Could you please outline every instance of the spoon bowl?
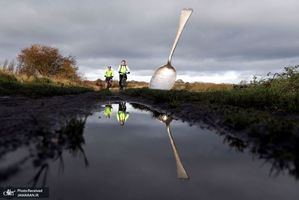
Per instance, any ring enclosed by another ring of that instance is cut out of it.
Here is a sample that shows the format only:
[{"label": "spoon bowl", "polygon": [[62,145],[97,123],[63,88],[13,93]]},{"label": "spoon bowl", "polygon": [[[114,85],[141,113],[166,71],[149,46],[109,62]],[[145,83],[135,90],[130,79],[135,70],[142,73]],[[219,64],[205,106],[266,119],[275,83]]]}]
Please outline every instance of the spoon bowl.
[{"label": "spoon bowl", "polygon": [[150,88],[153,89],[168,90],[172,88],[175,83],[176,77],[176,71],[174,67],[169,63],[165,64],[167,65],[162,66],[157,69],[152,77],[150,84]]}]

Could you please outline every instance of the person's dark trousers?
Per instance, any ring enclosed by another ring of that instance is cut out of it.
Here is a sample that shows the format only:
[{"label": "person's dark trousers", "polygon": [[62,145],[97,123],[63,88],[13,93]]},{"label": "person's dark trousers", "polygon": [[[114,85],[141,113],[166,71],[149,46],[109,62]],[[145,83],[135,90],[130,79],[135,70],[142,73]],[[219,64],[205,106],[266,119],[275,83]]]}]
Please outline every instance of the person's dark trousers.
[{"label": "person's dark trousers", "polygon": [[105,88],[109,89],[111,87],[111,83],[112,77],[106,77],[106,79],[107,87]]},{"label": "person's dark trousers", "polygon": [[123,78],[127,78],[127,75],[125,74],[121,75],[123,74],[119,74],[119,83],[120,89],[123,89],[123,85],[122,87],[121,82]]},{"label": "person's dark trousers", "polygon": [[125,102],[121,102],[119,103],[119,107],[118,111],[121,111],[126,112],[126,103]]}]

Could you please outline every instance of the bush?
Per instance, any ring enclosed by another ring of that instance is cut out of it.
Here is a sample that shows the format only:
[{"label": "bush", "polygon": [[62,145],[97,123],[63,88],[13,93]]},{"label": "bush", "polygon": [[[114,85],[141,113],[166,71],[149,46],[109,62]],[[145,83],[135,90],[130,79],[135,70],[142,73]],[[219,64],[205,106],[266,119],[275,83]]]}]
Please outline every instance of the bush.
[{"label": "bush", "polygon": [[76,61],[74,57],[70,56],[66,57],[62,56],[57,48],[50,47],[42,45],[35,44],[28,48],[24,48],[18,56],[19,65],[18,72],[24,74],[28,76],[34,76],[55,77],[69,79],[69,80],[76,81],[81,80],[77,72],[79,70],[76,66]]}]

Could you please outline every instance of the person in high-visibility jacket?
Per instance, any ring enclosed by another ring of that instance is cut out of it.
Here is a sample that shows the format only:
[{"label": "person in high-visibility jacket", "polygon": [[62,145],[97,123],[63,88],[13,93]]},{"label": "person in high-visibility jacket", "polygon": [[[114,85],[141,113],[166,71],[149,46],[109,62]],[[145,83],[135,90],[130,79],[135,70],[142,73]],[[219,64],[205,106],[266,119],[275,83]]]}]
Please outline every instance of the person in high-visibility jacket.
[{"label": "person in high-visibility jacket", "polygon": [[112,111],[113,109],[111,104],[106,104],[108,105],[105,105],[104,111],[104,115],[106,118],[110,118],[112,114]]},{"label": "person in high-visibility jacket", "polygon": [[117,114],[117,119],[121,126],[123,126],[128,119],[129,117],[129,112],[126,112],[126,103],[124,102],[120,102],[119,104],[119,108]]},{"label": "person in high-visibility jacket", "polygon": [[127,79],[127,74],[131,73],[130,72],[130,70],[125,60],[122,60],[121,63],[118,68],[119,78],[119,86],[122,91],[123,87],[125,87],[125,85],[122,85],[123,81],[123,79]]},{"label": "person in high-visibility jacket", "polygon": [[105,70],[105,75],[104,75],[106,79],[107,89],[109,89],[112,85],[112,81],[114,74],[113,70],[112,70],[111,66],[108,66],[106,72]]}]

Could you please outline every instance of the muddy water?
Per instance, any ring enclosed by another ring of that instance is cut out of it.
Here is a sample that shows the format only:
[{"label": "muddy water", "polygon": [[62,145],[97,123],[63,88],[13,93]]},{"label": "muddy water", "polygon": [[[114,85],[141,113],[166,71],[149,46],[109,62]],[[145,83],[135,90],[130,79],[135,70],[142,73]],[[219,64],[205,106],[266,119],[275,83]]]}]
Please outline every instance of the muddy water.
[{"label": "muddy water", "polygon": [[[285,171],[277,172],[272,164],[251,154],[246,149],[239,151],[227,144],[224,137],[217,134],[212,130],[203,129],[196,126],[192,126],[158,112],[151,112],[135,108],[139,106],[126,103],[99,107],[91,116],[70,120],[68,125],[49,137],[40,134],[12,152],[2,155],[0,165],[0,186],[48,186],[50,193],[50,199],[106,199],[126,199],[130,200],[139,199],[207,199],[238,200],[267,199],[278,200],[285,199],[292,200],[299,199],[299,184],[294,176],[290,175]],[[189,179],[179,179],[177,174],[178,158]],[[175,157],[171,144],[167,125],[169,125],[177,154]]]}]

